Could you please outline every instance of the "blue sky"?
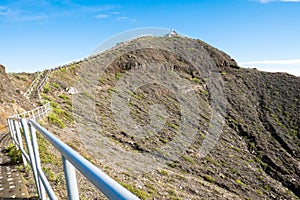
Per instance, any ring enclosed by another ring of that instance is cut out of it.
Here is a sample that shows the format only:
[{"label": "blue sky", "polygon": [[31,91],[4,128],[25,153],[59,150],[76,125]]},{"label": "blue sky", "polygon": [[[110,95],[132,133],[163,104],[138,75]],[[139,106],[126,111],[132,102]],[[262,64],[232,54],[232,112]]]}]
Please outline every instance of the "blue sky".
[{"label": "blue sky", "polygon": [[38,1],[28,0],[0,0],[0,63],[6,66],[7,71],[12,72],[28,71],[32,72],[56,66],[86,57],[103,41],[111,36],[130,29],[149,27],[173,28],[178,31],[194,38],[198,38],[230,54],[242,66],[256,67],[269,71],[286,71],[300,76],[300,0],[189,0],[179,1],[153,0],[135,1],[131,0],[123,1],[93,1],[68,0],[58,1],[42,0]]}]

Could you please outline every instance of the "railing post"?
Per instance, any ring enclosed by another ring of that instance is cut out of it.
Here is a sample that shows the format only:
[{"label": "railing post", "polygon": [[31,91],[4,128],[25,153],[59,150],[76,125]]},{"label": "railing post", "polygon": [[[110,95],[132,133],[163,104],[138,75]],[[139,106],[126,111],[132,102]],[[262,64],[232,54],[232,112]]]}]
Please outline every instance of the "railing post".
[{"label": "railing post", "polygon": [[[17,139],[19,147],[19,148],[21,151],[24,150],[22,141],[22,137],[20,129],[20,126],[18,121],[14,121],[16,131]],[[25,157],[24,156],[22,152],[22,158],[24,166],[27,166],[27,162]]]},{"label": "railing post", "polygon": [[[42,170],[40,156],[38,144],[36,135],[36,131],[34,127],[30,124],[30,130],[32,143],[33,151],[35,156],[35,160],[37,171],[41,171]],[[39,175],[38,183],[40,187],[41,199],[45,199],[46,197],[46,193],[44,185],[43,185],[40,177]]]},{"label": "railing post", "polygon": [[8,124],[10,132],[12,138],[14,143],[15,143],[15,138],[16,140],[15,135],[14,133],[16,132],[14,130],[13,121],[10,119],[8,119]]},{"label": "railing post", "polygon": [[16,127],[17,122],[13,120],[12,122],[13,130],[14,128],[13,137],[14,141],[16,145],[17,150],[21,149],[20,148],[19,145],[19,141],[17,135],[17,130],[16,132],[17,128],[17,125]]},{"label": "railing post", "polygon": [[[33,151],[35,156],[35,160],[37,171],[41,171],[42,170],[40,156],[38,144],[36,134],[36,129],[30,124],[29,123],[30,127],[31,136]],[[46,197],[46,193],[44,185],[43,186],[42,181],[39,175],[38,183],[40,187],[41,193],[41,199],[45,199]]]},{"label": "railing post", "polygon": [[21,124],[23,128],[24,132],[25,139],[29,155],[31,167],[32,168],[35,181],[37,188],[39,196],[40,197],[41,197],[41,193],[39,181],[37,169],[35,156],[32,145],[30,138],[29,132],[28,130],[28,126],[27,122],[25,118],[22,118],[21,120]]},{"label": "railing post", "polygon": [[76,175],[75,167],[64,157],[62,157],[63,164],[65,177],[67,190],[68,194],[68,199],[71,200],[79,200],[79,195],[78,188],[77,184]]},{"label": "railing post", "polygon": [[32,113],[32,119],[35,120],[35,116],[34,111],[33,109],[31,113]]}]

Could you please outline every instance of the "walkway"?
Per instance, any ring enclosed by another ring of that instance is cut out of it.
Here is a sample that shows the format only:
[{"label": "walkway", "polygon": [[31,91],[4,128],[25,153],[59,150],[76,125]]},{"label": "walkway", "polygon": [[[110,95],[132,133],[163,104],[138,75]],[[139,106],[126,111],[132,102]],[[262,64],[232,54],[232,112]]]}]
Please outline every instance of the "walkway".
[{"label": "walkway", "polygon": [[0,200],[5,199],[28,199],[28,193],[27,188],[23,181],[22,174],[19,173],[17,169],[18,165],[13,164],[10,162],[10,158],[5,154],[7,154],[7,150],[6,148],[10,141],[12,141],[8,132],[8,130],[5,130],[0,132]]}]

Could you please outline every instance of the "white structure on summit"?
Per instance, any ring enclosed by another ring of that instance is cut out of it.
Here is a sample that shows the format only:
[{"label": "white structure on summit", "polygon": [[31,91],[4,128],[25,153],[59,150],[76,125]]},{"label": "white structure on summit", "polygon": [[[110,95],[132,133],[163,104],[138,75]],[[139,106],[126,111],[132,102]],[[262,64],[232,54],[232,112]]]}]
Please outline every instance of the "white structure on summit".
[{"label": "white structure on summit", "polygon": [[177,32],[173,29],[171,29],[171,31],[165,36],[171,37],[175,37],[179,36]]}]

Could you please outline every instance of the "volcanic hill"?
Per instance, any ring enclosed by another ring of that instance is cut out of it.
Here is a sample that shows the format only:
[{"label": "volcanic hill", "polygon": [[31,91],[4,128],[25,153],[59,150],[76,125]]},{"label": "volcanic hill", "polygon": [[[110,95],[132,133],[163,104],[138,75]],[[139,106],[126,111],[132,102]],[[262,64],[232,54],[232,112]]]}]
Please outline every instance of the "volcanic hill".
[{"label": "volcanic hill", "polygon": [[[75,149],[80,152],[127,188],[143,199],[300,199],[300,78],[284,73],[271,73],[240,67],[230,56],[200,40],[181,37],[153,37],[147,36],[119,44],[115,47],[92,57],[52,70],[41,95],[44,101],[51,101],[52,112],[42,124]],[[34,75],[27,74],[6,74],[1,67],[1,103],[19,102],[23,100],[20,94],[26,89],[17,86],[33,81]],[[48,169],[54,172],[53,183],[60,191],[61,183],[56,163],[53,158],[47,164]],[[86,198],[102,198],[101,194],[95,193],[87,184],[79,184]],[[11,115],[15,111],[6,109],[2,121],[5,116]],[[52,152],[49,148],[46,156],[51,157]],[[61,192],[61,198],[65,198],[65,192]],[[19,105],[25,109],[29,107]]]}]

